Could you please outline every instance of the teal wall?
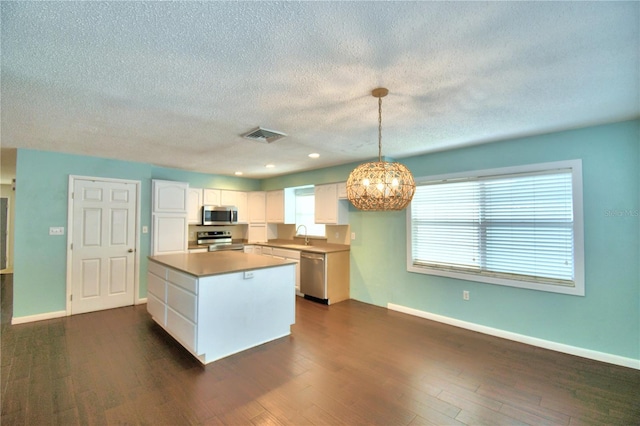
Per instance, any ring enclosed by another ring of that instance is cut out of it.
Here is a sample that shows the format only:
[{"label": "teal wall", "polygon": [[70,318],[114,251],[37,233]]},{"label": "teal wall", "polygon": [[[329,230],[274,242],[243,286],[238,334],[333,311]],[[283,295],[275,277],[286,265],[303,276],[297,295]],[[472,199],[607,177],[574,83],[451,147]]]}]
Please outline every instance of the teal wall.
[{"label": "teal wall", "polygon": [[[402,212],[361,212],[350,207],[351,231],[357,233],[351,248],[351,297],[380,307],[392,303],[490,327],[573,346],[640,360],[640,218],[636,215],[615,216],[611,212],[640,211],[640,120],[626,122],[487,144],[403,159],[416,177],[465,171],[571,159],[583,159],[586,296],[579,297],[410,273],[406,271],[406,214]],[[340,166],[266,179],[262,181],[202,174],[156,167],[145,164],[27,150],[18,150],[15,235],[14,316],[25,316],[65,309],[66,237],[48,237],[49,226],[66,226],[68,174],[142,180],[142,225],[150,225],[150,178],[185,181],[196,187],[218,187],[243,190],[274,189],[293,186],[344,181],[355,164]],[[149,234],[141,234],[141,271],[145,270],[150,241]],[[146,296],[146,281],[142,273],[140,296]],[[462,290],[470,290],[471,300],[462,301]],[[47,211],[47,217],[41,218],[40,211]]]},{"label": "teal wall", "polygon": [[[640,360],[640,219],[637,215],[611,216],[610,211],[638,211],[640,194],[640,120],[493,143],[402,159],[416,177],[572,159],[583,159],[583,203],[584,212],[586,297],[557,294],[406,272],[406,212],[360,212],[351,207],[349,221],[356,238],[351,244],[351,298],[384,307],[392,303],[473,323],[573,346]],[[289,186],[309,183],[318,171],[265,180],[262,187],[273,188],[283,181]],[[325,182],[346,180],[349,172],[342,168],[324,169]],[[462,290],[470,290],[471,300],[463,301]]]},{"label": "teal wall", "polygon": [[[151,227],[151,179],[163,179],[187,182],[194,187],[212,187],[224,189],[255,190],[260,188],[260,180],[203,174],[153,166],[149,164],[111,160],[102,158],[20,149],[17,156],[16,173],[17,188],[15,197],[14,290],[14,317],[19,317],[66,310],[66,258],[68,194],[68,180],[71,175],[137,180],[141,182],[141,225]],[[147,257],[150,252],[150,233],[140,235],[140,297],[146,297],[146,275]],[[48,236],[50,226],[65,226],[65,236]]]}]

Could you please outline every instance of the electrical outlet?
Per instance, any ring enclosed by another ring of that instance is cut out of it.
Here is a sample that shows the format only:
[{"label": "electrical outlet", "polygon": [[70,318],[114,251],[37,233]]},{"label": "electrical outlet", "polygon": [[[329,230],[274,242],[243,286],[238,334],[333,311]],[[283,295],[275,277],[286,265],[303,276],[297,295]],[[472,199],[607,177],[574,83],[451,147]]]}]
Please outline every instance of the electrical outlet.
[{"label": "electrical outlet", "polygon": [[64,227],[50,227],[49,230],[49,235],[64,235]]},{"label": "electrical outlet", "polygon": [[463,291],[463,300],[469,300],[470,298],[469,291],[465,291],[467,290]]},{"label": "electrical outlet", "polygon": [[351,235],[351,240],[355,240],[356,239],[356,235],[355,232],[352,232]]},{"label": "electrical outlet", "polygon": [[339,232],[335,232],[335,239],[338,239],[339,237]]},{"label": "electrical outlet", "polygon": [[254,276],[254,272],[252,271],[245,271],[244,274],[244,279],[252,279]]}]

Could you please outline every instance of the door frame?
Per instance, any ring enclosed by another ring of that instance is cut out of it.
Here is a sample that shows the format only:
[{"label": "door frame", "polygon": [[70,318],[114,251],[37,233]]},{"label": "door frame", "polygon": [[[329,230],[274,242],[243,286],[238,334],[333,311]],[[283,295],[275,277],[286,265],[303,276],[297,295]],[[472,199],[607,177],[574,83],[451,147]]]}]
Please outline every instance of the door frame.
[{"label": "door frame", "polygon": [[73,254],[71,247],[73,240],[73,193],[76,180],[85,180],[105,182],[127,183],[136,185],[136,197],[135,227],[134,281],[134,292],[133,305],[144,303],[146,299],[141,299],[139,295],[140,255],[140,229],[141,207],[141,181],[124,179],[70,175],[69,176],[68,194],[67,249],[66,282],[66,316],[71,316],[71,296],[73,288],[72,277],[72,258]]}]

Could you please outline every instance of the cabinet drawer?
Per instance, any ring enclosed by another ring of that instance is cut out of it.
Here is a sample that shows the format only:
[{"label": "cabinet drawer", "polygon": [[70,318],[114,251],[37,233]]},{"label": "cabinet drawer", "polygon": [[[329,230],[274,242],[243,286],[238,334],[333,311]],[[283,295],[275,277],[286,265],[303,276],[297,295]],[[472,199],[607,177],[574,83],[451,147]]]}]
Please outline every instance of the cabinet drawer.
[{"label": "cabinet drawer", "polygon": [[192,322],[196,322],[197,314],[197,303],[195,295],[179,287],[170,283],[167,287],[167,306],[181,314]]},{"label": "cabinet drawer", "polygon": [[195,339],[196,335],[196,325],[176,312],[172,308],[167,308],[166,328],[174,337],[188,349],[194,353],[196,350],[196,343]]},{"label": "cabinet drawer", "polygon": [[152,294],[148,294],[147,301],[147,310],[152,317],[159,323],[163,326],[167,325],[166,324],[166,305]]},{"label": "cabinet drawer", "polygon": [[162,278],[159,277],[153,273],[147,273],[147,281],[148,295],[152,294],[158,299],[165,303],[166,300],[166,281]]},{"label": "cabinet drawer", "polygon": [[168,269],[168,281],[185,289],[197,295],[197,279],[193,276],[181,273],[171,269]]},{"label": "cabinet drawer", "polygon": [[167,268],[157,263],[151,261],[149,262],[148,263],[148,272],[150,272],[160,277],[161,278],[166,279],[167,275]]},{"label": "cabinet drawer", "polygon": [[298,250],[293,250],[277,248],[273,247],[275,248],[272,248],[272,253],[274,257],[278,256],[287,259],[300,259],[300,251]]}]

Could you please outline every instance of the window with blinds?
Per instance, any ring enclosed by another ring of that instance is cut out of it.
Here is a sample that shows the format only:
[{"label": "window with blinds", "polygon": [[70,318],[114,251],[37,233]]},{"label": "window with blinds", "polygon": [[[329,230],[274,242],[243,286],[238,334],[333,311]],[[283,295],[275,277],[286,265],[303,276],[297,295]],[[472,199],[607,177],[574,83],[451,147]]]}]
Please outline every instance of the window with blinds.
[{"label": "window with blinds", "polygon": [[507,285],[581,295],[585,292],[582,276],[582,228],[581,169],[579,161],[565,162],[488,171],[462,175],[417,180],[417,188],[408,213],[409,249],[408,270],[413,271]]}]

